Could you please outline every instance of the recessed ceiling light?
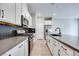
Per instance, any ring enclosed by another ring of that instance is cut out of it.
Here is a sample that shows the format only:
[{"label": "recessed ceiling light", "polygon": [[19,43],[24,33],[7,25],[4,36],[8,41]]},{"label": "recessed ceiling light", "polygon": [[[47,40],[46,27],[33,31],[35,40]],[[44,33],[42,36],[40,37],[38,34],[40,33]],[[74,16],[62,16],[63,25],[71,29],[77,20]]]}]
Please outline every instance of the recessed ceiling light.
[{"label": "recessed ceiling light", "polygon": [[53,13],[53,16],[56,16],[56,13]]}]

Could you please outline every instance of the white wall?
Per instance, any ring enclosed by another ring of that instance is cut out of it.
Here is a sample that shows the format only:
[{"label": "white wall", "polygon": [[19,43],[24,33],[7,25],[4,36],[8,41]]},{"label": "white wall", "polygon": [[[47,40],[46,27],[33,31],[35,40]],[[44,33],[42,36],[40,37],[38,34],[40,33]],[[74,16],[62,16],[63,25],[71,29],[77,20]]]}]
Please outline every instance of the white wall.
[{"label": "white wall", "polygon": [[47,4],[41,3],[43,4],[38,3],[40,4],[29,4],[31,8],[30,10],[34,13],[37,12],[39,12],[45,15],[46,16],[53,16],[51,15],[56,14],[54,17],[54,21],[53,19],[52,25],[55,25],[61,27],[62,33],[63,34],[75,36],[78,36],[78,27],[79,29],[78,24],[78,20],[77,22],[76,18],[79,18],[79,10],[78,6],[79,8],[79,3],[74,3],[76,4],[72,3],[64,3],[60,4],[62,3],[57,3],[56,5],[56,3],[52,5],[48,3]]},{"label": "white wall", "polygon": [[77,19],[78,27],[78,37],[79,35],[79,19]]},{"label": "white wall", "polygon": [[77,19],[71,19],[67,18],[69,19],[65,18],[59,18],[61,19],[58,18],[57,20],[57,18],[53,20],[53,28],[56,27],[54,28],[58,27],[62,28],[61,29],[62,34],[75,36],[78,36],[78,24]]},{"label": "white wall", "polygon": [[24,3],[22,3],[22,15],[23,15],[28,19],[29,23],[28,27],[32,27],[32,18],[28,9],[28,7],[29,9],[28,4]]},{"label": "white wall", "polygon": [[35,22],[36,24],[35,19],[35,14],[33,13],[31,13],[32,21],[32,26],[30,27],[35,28]]},{"label": "white wall", "polygon": [[52,20],[46,20],[48,21],[44,20],[44,25],[52,25]]},{"label": "white wall", "polygon": [[61,29],[62,34],[75,36],[79,36],[78,31],[79,33],[78,29],[79,27],[78,26],[78,22],[77,18],[79,18],[79,7],[78,9],[79,4],[59,4],[55,6],[53,10],[56,15],[54,15],[54,20],[52,22],[52,26],[53,24],[55,28],[56,25],[56,27],[60,27]]},{"label": "white wall", "polygon": [[41,18],[41,15],[37,14],[36,13],[35,20],[35,27],[36,31],[35,36],[36,39],[44,39],[44,18]]}]

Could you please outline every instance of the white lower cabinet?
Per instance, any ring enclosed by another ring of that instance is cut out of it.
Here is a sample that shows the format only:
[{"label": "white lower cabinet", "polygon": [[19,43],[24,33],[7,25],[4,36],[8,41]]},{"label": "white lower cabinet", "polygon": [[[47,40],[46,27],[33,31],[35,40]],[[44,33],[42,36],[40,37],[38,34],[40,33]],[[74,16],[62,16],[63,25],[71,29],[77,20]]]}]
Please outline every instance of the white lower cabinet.
[{"label": "white lower cabinet", "polygon": [[21,3],[16,3],[16,24],[21,26],[21,11],[22,13],[21,7]]},{"label": "white lower cabinet", "polygon": [[60,56],[73,56],[74,54],[73,55],[74,50],[67,46],[61,43],[60,44]]},{"label": "white lower cabinet", "polygon": [[73,49],[62,43],[53,38],[49,36],[47,36],[46,39],[48,46],[53,56],[72,56],[77,55],[75,56],[79,55],[79,52],[76,52],[75,50],[75,53]]},{"label": "white lower cabinet", "polygon": [[47,44],[50,50],[50,52],[52,52],[52,48],[51,39],[49,36],[46,36],[46,38]]},{"label": "white lower cabinet", "polygon": [[62,51],[60,52],[60,56],[69,56],[67,54]]},{"label": "white lower cabinet", "polygon": [[53,48],[51,44],[49,46],[52,56],[53,54],[52,51],[53,53]]},{"label": "white lower cabinet", "polygon": [[53,50],[52,48],[53,51],[52,52],[53,56],[58,56],[58,41],[53,40],[54,42],[52,44]]},{"label": "white lower cabinet", "polygon": [[79,56],[79,52],[75,51],[74,52],[74,56]]},{"label": "white lower cabinet", "polygon": [[57,41],[49,36],[47,36],[46,40],[47,38],[47,43],[51,53],[53,56],[58,56],[58,41]]},{"label": "white lower cabinet", "polygon": [[28,40],[26,40],[24,41],[10,50],[2,55],[3,56],[28,56]]},{"label": "white lower cabinet", "polygon": [[[25,51],[24,55],[27,56],[28,56],[28,40],[25,40],[25,45],[24,49]],[[28,38],[27,37],[27,39],[28,39]]]}]

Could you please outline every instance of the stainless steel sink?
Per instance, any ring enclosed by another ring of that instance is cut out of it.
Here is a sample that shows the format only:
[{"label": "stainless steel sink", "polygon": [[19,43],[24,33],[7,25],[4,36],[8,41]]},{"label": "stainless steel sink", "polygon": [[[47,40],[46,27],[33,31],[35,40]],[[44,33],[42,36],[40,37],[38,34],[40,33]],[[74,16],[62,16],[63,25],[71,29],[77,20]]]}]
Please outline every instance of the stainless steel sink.
[{"label": "stainless steel sink", "polygon": [[56,36],[62,36],[59,34],[51,34],[49,35]]}]

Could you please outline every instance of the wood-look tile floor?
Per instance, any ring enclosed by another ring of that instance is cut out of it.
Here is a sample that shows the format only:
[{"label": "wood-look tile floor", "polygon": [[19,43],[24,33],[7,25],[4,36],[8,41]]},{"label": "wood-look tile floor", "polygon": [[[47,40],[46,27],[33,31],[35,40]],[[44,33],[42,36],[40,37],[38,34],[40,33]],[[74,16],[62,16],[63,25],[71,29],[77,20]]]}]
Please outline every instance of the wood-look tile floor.
[{"label": "wood-look tile floor", "polygon": [[30,56],[51,56],[50,52],[46,44],[46,41],[44,40],[37,40],[34,44],[33,48],[31,52]]}]

